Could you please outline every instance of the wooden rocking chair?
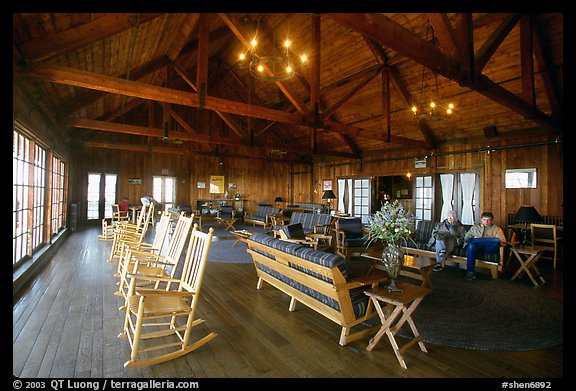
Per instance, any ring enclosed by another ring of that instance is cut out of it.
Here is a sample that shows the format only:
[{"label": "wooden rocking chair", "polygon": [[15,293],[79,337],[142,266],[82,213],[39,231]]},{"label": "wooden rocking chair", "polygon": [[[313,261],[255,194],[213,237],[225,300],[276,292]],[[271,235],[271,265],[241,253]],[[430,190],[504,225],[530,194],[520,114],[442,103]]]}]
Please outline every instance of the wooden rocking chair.
[{"label": "wooden rocking chair", "polygon": [[144,205],[140,213],[136,224],[125,222],[116,224],[114,230],[114,236],[110,256],[107,260],[108,263],[116,263],[120,258],[122,254],[123,244],[124,241],[141,242],[143,241],[154,212],[154,205],[152,202],[149,206]]},{"label": "wooden rocking chair", "polygon": [[[123,332],[118,335],[119,338],[127,337],[132,350],[130,358],[123,367],[129,367],[153,365],[178,358],[191,352],[217,336],[214,331],[190,344],[193,327],[203,323],[204,319],[195,319],[195,314],[199,299],[201,285],[214,231],[212,226],[207,234],[198,230],[195,223],[192,232],[180,279],[159,277],[158,281],[178,284],[178,290],[146,289],[139,289],[132,292],[127,301],[128,305]],[[177,342],[166,342],[165,338],[172,336]],[[151,353],[158,350],[165,351],[155,355]],[[142,352],[148,352],[145,358],[140,357]],[[186,320],[179,326],[177,319]],[[137,278],[140,276],[130,274],[129,278]],[[153,331],[143,332],[144,329]]]},{"label": "wooden rocking chair", "polygon": [[129,249],[144,251],[148,252],[153,255],[160,254],[164,245],[166,237],[167,237],[171,223],[171,213],[164,210],[158,223],[155,228],[155,232],[154,239],[152,243],[133,241],[127,240],[123,242],[122,256],[119,261],[116,277],[120,277],[123,269],[128,261],[129,259],[125,257]]},{"label": "wooden rocking chair", "polygon": [[[178,220],[167,251],[165,255],[157,254],[131,247],[126,247],[126,253],[123,258],[123,265],[120,269],[120,278],[118,291],[114,294],[127,298],[130,292],[135,292],[137,279],[141,285],[150,285],[151,280],[156,282],[154,288],[158,288],[160,282],[152,278],[164,278],[169,279],[174,277],[189,234],[192,226],[192,216],[188,217],[181,215]],[[137,278],[128,279],[127,275],[136,276]],[[126,304],[119,309],[123,310],[126,309]],[[166,289],[170,289],[169,282]]]}]

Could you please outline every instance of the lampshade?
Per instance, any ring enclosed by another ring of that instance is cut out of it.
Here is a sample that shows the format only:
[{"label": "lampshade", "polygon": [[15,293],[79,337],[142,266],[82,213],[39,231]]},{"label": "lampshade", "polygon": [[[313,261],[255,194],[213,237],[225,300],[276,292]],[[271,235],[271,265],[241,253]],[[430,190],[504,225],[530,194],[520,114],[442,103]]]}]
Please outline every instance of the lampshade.
[{"label": "lampshade", "polygon": [[542,218],[534,206],[520,206],[514,217],[515,223],[534,223],[542,221]]},{"label": "lampshade", "polygon": [[336,199],[336,197],[333,191],[331,190],[326,190],[323,195],[322,198],[323,199]]},{"label": "lampshade", "polygon": [[283,202],[282,198],[279,196],[277,196],[274,201],[275,202]]}]

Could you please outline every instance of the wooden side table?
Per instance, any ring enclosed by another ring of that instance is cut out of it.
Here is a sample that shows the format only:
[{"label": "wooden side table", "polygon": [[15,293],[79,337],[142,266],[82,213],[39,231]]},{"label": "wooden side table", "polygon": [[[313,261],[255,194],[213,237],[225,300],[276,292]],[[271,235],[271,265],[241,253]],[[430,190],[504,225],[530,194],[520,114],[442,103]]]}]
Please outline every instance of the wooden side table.
[{"label": "wooden side table", "polygon": [[[522,245],[518,246],[511,246],[511,250],[520,264],[520,268],[516,272],[511,278],[511,282],[525,273],[528,275],[535,287],[539,287],[540,283],[545,283],[546,281],[542,276],[536,265],[537,261],[539,260],[541,255],[548,248],[540,246],[531,246]],[[534,272],[535,276],[532,274],[531,270]]]},{"label": "wooden side table", "polygon": [[[402,289],[402,292],[390,292],[384,287],[379,287],[365,291],[365,295],[369,296],[376,309],[382,324],[381,328],[370,341],[366,349],[372,351],[381,338],[386,334],[393,348],[395,354],[402,368],[407,369],[407,366],[403,357],[403,352],[417,342],[421,351],[427,353],[427,350],[421,337],[411,316],[426,295],[431,292],[431,289],[407,283],[400,281],[396,281],[397,285]],[[406,343],[400,348],[394,337],[407,321],[415,337]],[[392,312],[388,315],[386,315],[380,303],[384,303],[393,308]]]},{"label": "wooden side table", "polygon": [[[403,267],[400,271],[400,275],[422,281],[421,286],[429,288],[432,288],[431,276],[433,271],[433,267],[436,263],[435,259],[424,256],[405,255]],[[366,251],[362,256],[371,259],[375,261],[375,268],[381,270],[386,271],[384,266],[380,262],[382,258],[382,248],[379,246],[373,246]]]}]

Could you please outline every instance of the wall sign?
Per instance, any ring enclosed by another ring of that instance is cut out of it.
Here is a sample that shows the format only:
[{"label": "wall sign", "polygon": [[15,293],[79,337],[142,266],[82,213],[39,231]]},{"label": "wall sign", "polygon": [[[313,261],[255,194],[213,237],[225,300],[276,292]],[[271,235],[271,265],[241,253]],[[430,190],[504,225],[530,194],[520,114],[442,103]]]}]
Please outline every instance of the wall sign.
[{"label": "wall sign", "polygon": [[210,193],[223,193],[224,191],[224,176],[210,176]]},{"label": "wall sign", "polygon": [[134,185],[141,185],[142,183],[142,178],[129,178],[128,180],[129,184]]}]

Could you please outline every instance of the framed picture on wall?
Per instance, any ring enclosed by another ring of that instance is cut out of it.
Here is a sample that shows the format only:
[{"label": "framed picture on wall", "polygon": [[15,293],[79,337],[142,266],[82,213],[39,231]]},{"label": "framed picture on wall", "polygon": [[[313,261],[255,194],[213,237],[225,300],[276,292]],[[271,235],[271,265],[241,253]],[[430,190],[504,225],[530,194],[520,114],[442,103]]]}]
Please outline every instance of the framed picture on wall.
[{"label": "framed picture on wall", "polygon": [[323,191],[329,190],[333,190],[332,187],[332,180],[323,180]]}]

